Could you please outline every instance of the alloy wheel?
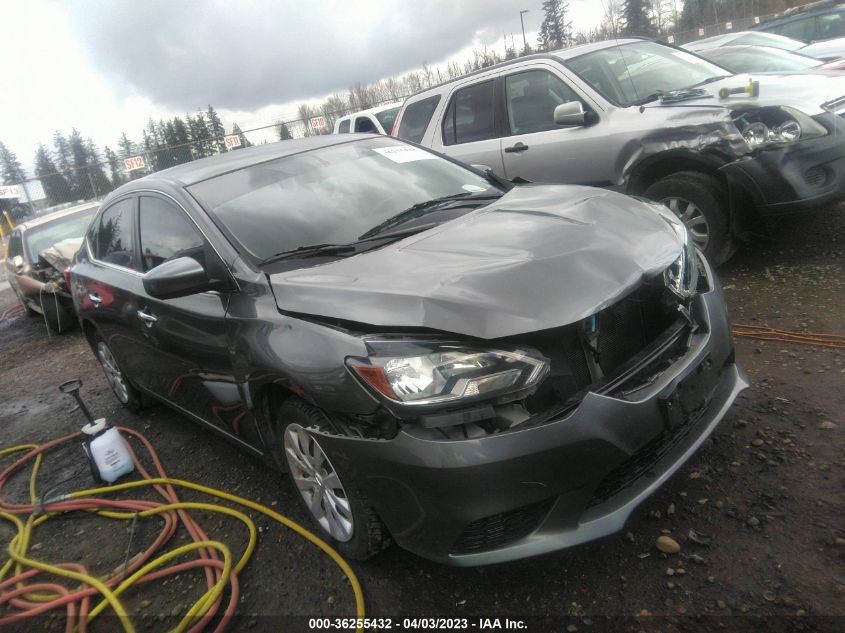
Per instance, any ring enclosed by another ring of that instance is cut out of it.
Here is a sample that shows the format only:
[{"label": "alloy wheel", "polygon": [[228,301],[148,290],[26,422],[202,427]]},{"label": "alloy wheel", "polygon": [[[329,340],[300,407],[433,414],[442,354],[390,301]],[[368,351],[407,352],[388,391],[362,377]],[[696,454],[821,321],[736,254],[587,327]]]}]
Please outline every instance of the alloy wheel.
[{"label": "alloy wheel", "polygon": [[666,197],[661,202],[668,207],[684,224],[697,247],[704,252],[710,238],[710,227],[706,217],[699,207],[692,202],[683,198],[677,197]]},{"label": "alloy wheel", "polygon": [[286,429],[284,435],[284,448],[291,475],[313,517],[327,533],[340,542],[347,542],[352,538],[354,525],[349,499],[337,472],[315,438],[301,426],[292,422]]},{"label": "alloy wheel", "polygon": [[121,371],[108,346],[101,340],[97,346],[97,354],[104,371],[104,373],[113,391],[122,404],[126,404],[129,400],[129,394],[127,385]]}]

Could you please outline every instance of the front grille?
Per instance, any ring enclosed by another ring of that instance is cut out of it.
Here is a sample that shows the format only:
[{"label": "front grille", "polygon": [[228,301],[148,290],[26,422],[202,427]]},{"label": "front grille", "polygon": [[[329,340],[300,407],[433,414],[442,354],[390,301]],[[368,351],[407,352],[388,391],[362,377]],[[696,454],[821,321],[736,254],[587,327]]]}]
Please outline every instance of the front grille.
[{"label": "front grille", "polygon": [[452,549],[452,554],[467,554],[485,551],[505,546],[526,536],[535,530],[548,513],[553,503],[553,499],[549,499],[513,510],[483,518],[473,522],[466,527]]},{"label": "front grille", "polygon": [[598,363],[605,375],[611,375],[623,364],[654,340],[673,320],[675,315],[666,315],[660,299],[665,295],[665,287],[643,285],[633,293],[615,304],[597,313],[598,341]]}]

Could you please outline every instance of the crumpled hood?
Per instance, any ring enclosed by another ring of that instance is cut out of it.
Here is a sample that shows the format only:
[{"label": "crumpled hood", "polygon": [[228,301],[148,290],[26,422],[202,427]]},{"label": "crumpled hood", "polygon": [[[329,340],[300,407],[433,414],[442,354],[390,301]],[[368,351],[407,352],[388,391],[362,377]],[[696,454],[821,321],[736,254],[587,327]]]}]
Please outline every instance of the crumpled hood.
[{"label": "crumpled hood", "polygon": [[[824,112],[822,105],[845,96],[845,75],[838,73],[803,73],[775,73],[738,74],[722,80],[699,86],[713,97],[661,104],[655,101],[655,107],[667,107],[717,105],[730,108],[742,104],[755,104],[761,106],[787,106],[796,108],[809,115],[815,115]],[[731,89],[746,86],[751,79],[759,82],[759,96],[753,97],[746,95],[732,95],[724,99],[719,98],[718,93],[721,88]]]},{"label": "crumpled hood", "polygon": [[75,253],[79,250],[83,242],[83,238],[74,238],[62,241],[53,245],[39,253],[39,257],[60,272],[64,272],[71,267]]},{"label": "crumpled hood", "polygon": [[611,191],[581,186],[526,185],[516,187],[491,205],[377,250],[314,267],[272,274],[270,279],[280,310],[347,320],[385,327],[422,327],[486,339],[496,338],[565,325],[586,317],[615,302],[648,275],[660,272],[677,258],[683,248],[673,229],[653,205]]}]

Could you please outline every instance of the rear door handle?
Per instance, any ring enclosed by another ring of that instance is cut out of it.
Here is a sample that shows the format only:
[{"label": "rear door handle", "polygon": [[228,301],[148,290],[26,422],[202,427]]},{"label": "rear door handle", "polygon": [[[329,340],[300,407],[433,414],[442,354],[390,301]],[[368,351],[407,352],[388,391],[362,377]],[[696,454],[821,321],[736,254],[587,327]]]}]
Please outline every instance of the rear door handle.
[{"label": "rear door handle", "polygon": [[93,303],[95,307],[99,307],[99,306],[102,301],[101,297],[98,294],[94,293],[89,293],[88,296],[89,300]]},{"label": "rear door handle", "polygon": [[505,147],[504,152],[509,153],[513,153],[526,151],[530,147],[522,142],[518,142],[514,145],[506,148]]},{"label": "rear door handle", "polygon": [[152,326],[157,320],[157,317],[144,311],[139,309],[137,312],[137,316],[142,320],[143,320],[148,327]]}]

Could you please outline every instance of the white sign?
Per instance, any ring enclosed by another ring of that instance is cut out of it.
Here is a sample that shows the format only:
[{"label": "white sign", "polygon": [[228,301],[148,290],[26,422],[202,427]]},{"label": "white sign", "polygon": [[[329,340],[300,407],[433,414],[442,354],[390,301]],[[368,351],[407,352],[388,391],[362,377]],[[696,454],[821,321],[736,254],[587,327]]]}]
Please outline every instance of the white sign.
[{"label": "white sign", "polygon": [[17,185],[5,185],[0,187],[0,198],[4,199],[19,198],[23,198],[23,191],[21,187]]},{"label": "white sign", "polygon": [[759,24],[760,22],[760,17],[756,16],[754,18],[754,22],[755,24]]},{"label": "white sign", "polygon": [[138,169],[143,169],[146,167],[144,157],[142,156],[136,156],[124,159],[124,166],[127,171],[132,171]]},{"label": "white sign", "polygon": [[732,30],[732,22],[726,22],[726,26],[725,24],[727,30]]},{"label": "white sign", "polygon": [[229,150],[242,146],[240,136],[236,134],[224,136],[225,147]]},{"label": "white sign", "polygon": [[705,31],[703,28],[699,28],[698,31],[698,35],[703,37],[705,35]]},{"label": "white sign", "polygon": [[310,119],[310,124],[312,128],[317,129],[322,129],[326,127],[326,120],[324,116],[315,116]]},{"label": "white sign", "polygon": [[674,35],[668,35],[667,40],[669,44],[673,44],[675,41]]},{"label": "white sign", "polygon": [[402,145],[378,148],[373,148],[373,151],[383,156],[396,163],[412,162],[422,160],[435,159],[437,156],[419,148],[411,146]]}]

